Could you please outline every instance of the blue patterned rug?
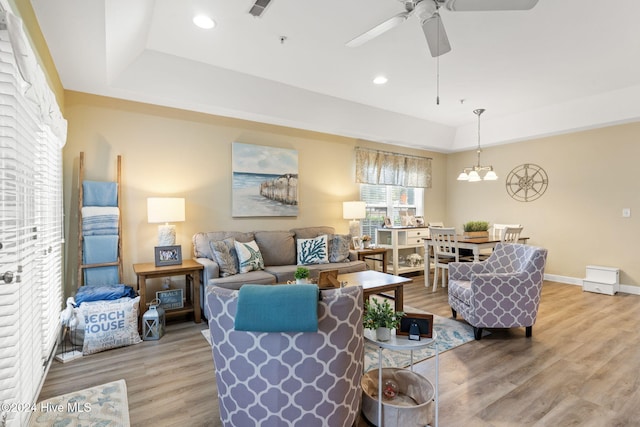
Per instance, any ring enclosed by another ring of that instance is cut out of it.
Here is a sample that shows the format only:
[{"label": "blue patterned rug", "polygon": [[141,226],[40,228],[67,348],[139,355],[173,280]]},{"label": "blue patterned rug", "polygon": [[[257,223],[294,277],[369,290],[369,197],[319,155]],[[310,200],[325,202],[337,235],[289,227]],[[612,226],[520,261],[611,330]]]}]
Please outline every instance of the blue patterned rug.
[{"label": "blue patterned rug", "polygon": [[[434,314],[434,330],[436,331],[439,351],[441,353],[474,340],[473,328],[464,322],[442,317]],[[408,351],[401,351],[382,349],[382,363],[383,367],[406,367],[410,365],[411,361],[411,353]],[[374,369],[378,369],[378,347],[369,342],[365,342],[365,372]],[[413,353],[413,362],[414,364],[434,356],[435,352],[435,348],[429,347],[422,350],[415,350]],[[424,311],[415,309],[405,306],[405,311],[410,312],[425,313]],[[483,336],[488,333],[483,331]]]},{"label": "blue patterned rug", "polygon": [[36,411],[31,415],[29,427],[84,427],[88,426],[111,427],[130,427],[126,381],[122,379],[113,382],[66,394],[36,403]]}]

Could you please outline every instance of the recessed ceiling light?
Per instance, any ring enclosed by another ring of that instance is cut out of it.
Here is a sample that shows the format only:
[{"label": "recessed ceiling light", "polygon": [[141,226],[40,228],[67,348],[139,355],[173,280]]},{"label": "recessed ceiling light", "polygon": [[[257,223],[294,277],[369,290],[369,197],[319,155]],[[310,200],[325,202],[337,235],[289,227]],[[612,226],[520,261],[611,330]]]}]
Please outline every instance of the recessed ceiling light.
[{"label": "recessed ceiling light", "polygon": [[373,83],[377,85],[381,85],[387,83],[388,80],[387,77],[381,75],[374,78]]},{"label": "recessed ceiling light", "polygon": [[196,15],[193,19],[193,23],[197,26],[203,29],[211,29],[215,27],[215,23],[210,17],[200,14],[202,15]]}]

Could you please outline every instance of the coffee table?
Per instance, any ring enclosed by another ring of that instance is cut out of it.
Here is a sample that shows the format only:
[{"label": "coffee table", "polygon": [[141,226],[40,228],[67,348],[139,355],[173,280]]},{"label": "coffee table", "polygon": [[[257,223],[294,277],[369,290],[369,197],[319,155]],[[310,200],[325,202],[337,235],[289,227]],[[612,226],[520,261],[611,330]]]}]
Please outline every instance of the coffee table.
[{"label": "coffee table", "polygon": [[412,283],[412,279],[371,270],[359,271],[361,272],[347,273],[338,275],[338,282],[347,282],[347,286],[362,286],[365,303],[371,295],[389,291],[394,291],[395,311],[403,311],[403,286],[409,283]]}]

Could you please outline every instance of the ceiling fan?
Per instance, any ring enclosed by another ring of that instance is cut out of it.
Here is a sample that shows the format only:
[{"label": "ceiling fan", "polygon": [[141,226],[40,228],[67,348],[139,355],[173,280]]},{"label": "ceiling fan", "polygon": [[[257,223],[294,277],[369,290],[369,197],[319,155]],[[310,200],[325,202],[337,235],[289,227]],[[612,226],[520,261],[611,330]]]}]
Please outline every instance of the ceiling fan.
[{"label": "ceiling fan", "polygon": [[417,17],[425,35],[432,57],[437,57],[452,50],[439,13],[440,7],[444,5],[448,11],[494,11],[517,10],[529,10],[537,4],[538,0],[398,0],[405,5],[405,11],[398,14],[388,19],[346,43],[347,47],[357,47],[401,24],[413,15]]}]

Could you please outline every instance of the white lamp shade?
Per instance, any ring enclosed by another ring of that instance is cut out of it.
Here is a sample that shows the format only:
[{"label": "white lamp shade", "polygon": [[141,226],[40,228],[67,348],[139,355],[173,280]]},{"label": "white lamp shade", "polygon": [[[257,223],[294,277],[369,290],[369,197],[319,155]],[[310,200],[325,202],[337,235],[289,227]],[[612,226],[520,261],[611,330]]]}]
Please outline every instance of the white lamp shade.
[{"label": "white lamp shade", "polygon": [[492,170],[489,170],[484,177],[484,180],[497,180],[498,178],[497,174]]},{"label": "white lamp shade", "polygon": [[366,217],[366,202],[360,201],[350,201],[346,202],[343,202],[343,219],[361,219]]},{"label": "white lamp shade", "polygon": [[181,222],[185,221],[185,198],[148,198],[147,203],[148,223],[158,223]]},{"label": "white lamp shade", "polygon": [[464,171],[462,172],[461,172],[457,178],[457,180],[463,181],[467,181],[469,178],[468,174]]},{"label": "white lamp shade", "polygon": [[360,223],[358,220],[366,217],[366,202],[360,201],[348,201],[343,203],[343,219],[350,219],[349,230],[350,235],[355,236],[360,236]]},{"label": "white lamp shade", "polygon": [[468,179],[469,182],[476,182],[481,181],[481,179],[477,171],[473,170],[475,171],[471,171],[468,175],[469,178]]}]

